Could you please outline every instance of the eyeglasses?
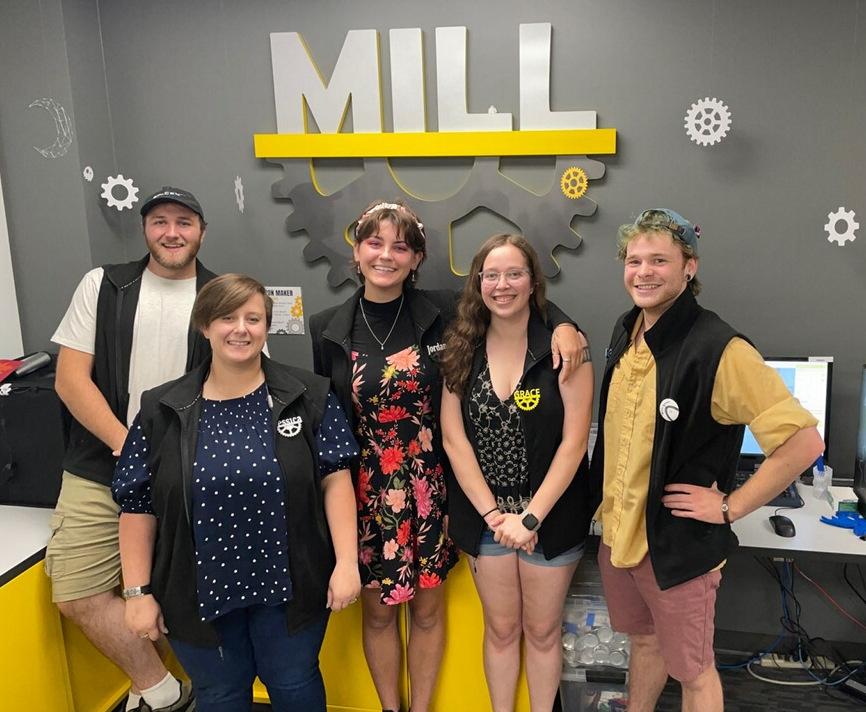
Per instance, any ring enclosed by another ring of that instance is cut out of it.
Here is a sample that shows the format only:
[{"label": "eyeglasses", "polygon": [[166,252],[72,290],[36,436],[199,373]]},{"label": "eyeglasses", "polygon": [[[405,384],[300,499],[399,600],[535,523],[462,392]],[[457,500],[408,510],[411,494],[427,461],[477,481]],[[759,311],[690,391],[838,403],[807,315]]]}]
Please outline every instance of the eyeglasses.
[{"label": "eyeglasses", "polygon": [[483,271],[478,273],[483,285],[492,286],[498,284],[503,275],[508,284],[512,284],[520,281],[525,276],[530,274],[530,271],[526,269],[512,269],[504,272],[488,271]]}]

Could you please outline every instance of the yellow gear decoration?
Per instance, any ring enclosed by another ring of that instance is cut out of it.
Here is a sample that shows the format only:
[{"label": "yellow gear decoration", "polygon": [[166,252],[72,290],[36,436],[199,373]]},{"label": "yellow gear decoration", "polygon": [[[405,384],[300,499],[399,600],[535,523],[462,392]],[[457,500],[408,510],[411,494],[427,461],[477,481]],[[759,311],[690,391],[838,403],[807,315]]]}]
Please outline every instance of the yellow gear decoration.
[{"label": "yellow gear decoration", "polygon": [[528,390],[515,390],[514,395],[514,400],[517,407],[524,411],[529,411],[534,409],[538,404],[540,400],[540,389],[530,389]]},{"label": "yellow gear decoration", "polygon": [[586,193],[588,186],[588,180],[587,175],[584,170],[578,167],[572,167],[564,171],[561,180],[561,188],[564,195],[570,199],[577,199],[581,197]]}]

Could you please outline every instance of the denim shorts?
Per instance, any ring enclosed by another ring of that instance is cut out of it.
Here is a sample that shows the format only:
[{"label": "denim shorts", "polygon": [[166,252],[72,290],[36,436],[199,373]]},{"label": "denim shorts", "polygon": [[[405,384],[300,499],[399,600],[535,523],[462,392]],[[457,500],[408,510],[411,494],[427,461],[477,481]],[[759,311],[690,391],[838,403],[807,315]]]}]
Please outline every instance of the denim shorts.
[{"label": "denim shorts", "polygon": [[494,540],[494,532],[486,528],[482,534],[479,551],[479,556],[502,556],[516,553],[521,560],[534,565],[545,567],[557,567],[566,566],[577,562],[582,558],[584,551],[584,543],[576,546],[550,560],[546,559],[540,542],[537,543],[535,549],[531,555],[522,549],[516,550],[502,545]]}]

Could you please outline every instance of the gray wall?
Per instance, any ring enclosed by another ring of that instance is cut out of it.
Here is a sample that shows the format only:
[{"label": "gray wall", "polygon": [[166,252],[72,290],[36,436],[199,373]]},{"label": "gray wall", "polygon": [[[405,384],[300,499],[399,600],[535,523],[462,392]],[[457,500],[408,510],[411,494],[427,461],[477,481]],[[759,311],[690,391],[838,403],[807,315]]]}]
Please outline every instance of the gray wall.
[{"label": "gray wall", "polygon": [[[3,0],[0,10],[0,160],[25,350],[45,349],[79,278],[91,266],[143,255],[138,212],[108,209],[98,195],[107,175],[132,177],[142,197],[166,183],[191,189],[201,199],[210,225],[201,257],[213,270],[249,272],[268,284],[301,285],[307,315],[346,298],[353,286],[328,287],[328,262],[305,263],[306,237],[287,234],[284,223],[294,208],[272,196],[272,184],[285,178],[281,166],[254,157],[252,135],[276,130],[268,34],[273,31],[300,31],[326,78],[330,75],[348,30],[374,28],[382,33],[383,68],[387,74],[387,30],[418,26],[425,32],[429,130],[436,130],[434,27],[461,24],[469,28],[469,102],[471,111],[483,111],[491,104],[519,116],[517,84],[518,25],[523,22],[553,23],[552,94],[554,109],[595,109],[601,126],[618,129],[617,155],[593,157],[607,166],[605,177],[591,182],[588,195],[599,204],[595,215],[573,221],[584,242],[578,248],[555,253],[562,271],[551,280],[550,295],[579,321],[593,342],[598,370],[614,318],[629,305],[612,245],[617,227],[648,206],[670,206],[701,224],[702,304],[720,313],[767,354],[835,356],[830,460],[838,474],[850,474],[853,465],[861,366],[866,360],[866,280],[861,276],[866,262],[866,45],[856,28],[866,26],[866,4],[857,0],[727,0],[580,0],[527,3],[516,0],[413,2],[292,1],[132,0]],[[398,161],[398,175],[426,202],[458,190],[472,161]],[[716,96],[730,108],[733,124],[727,137],[715,146],[700,147],[688,139],[682,121],[692,102]],[[54,125],[47,113],[27,106],[41,96],[57,99],[74,120],[75,138],[66,156],[46,160],[32,148],[52,141]],[[823,225],[839,205],[854,210],[863,226],[856,241],[842,248],[827,241]],[[310,366],[309,336],[271,337],[272,355]],[[329,192],[340,189],[360,174],[360,163],[322,162],[319,177]],[[550,188],[551,162],[530,161],[513,169],[529,182]],[[497,219],[459,230],[464,256]],[[565,225],[571,216],[553,191],[538,203]],[[238,212],[233,189],[236,174],[245,182],[245,212]],[[428,285],[448,281],[440,274],[425,274]],[[81,175],[88,164],[97,176],[90,184]],[[533,223],[519,226],[532,239]],[[424,201],[413,200],[424,220]]]}]

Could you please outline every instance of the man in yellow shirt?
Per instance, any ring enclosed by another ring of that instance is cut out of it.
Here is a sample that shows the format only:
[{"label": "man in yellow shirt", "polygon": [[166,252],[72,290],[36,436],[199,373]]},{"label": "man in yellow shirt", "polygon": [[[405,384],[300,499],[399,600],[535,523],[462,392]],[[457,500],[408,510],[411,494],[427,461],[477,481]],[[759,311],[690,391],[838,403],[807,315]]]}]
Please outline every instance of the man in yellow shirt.
[{"label": "man in yellow shirt", "polygon": [[[599,560],[613,627],[632,636],[629,712],[652,712],[669,675],[681,683],[684,712],[722,712],[722,688],[713,657],[714,607],[723,563],[737,542],[729,523],[759,508],[786,487],[824,451],[815,418],[803,408],[751,344],[715,314],[700,307],[694,297],[699,293],[697,242],[699,229],[671,209],[644,211],[633,224],[620,227],[618,257],[624,261],[624,285],[636,305],[618,320],[613,333],[600,393],[599,434],[591,468],[594,486],[604,485],[600,514],[603,532]],[[767,458],[745,486],[731,493],[744,426],[749,425]]]}]

